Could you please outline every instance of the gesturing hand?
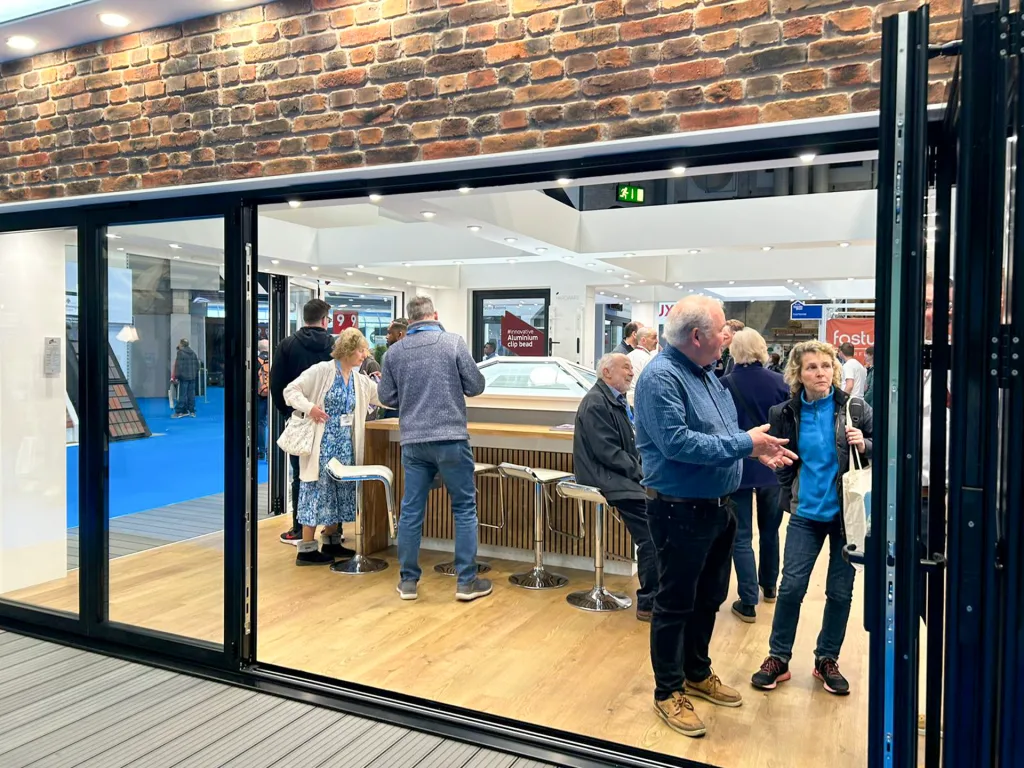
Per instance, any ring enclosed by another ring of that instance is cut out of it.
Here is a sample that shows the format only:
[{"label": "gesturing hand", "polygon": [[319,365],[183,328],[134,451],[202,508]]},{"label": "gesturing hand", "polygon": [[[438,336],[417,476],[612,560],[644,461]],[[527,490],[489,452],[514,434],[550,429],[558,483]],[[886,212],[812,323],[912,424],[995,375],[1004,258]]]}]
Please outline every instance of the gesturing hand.
[{"label": "gesturing hand", "polygon": [[326,423],[328,416],[326,412],[318,406],[314,406],[309,413],[309,417],[315,422],[321,424]]},{"label": "gesturing hand", "polygon": [[774,437],[768,433],[770,426],[766,424],[749,430],[747,433],[751,438],[753,442],[753,449],[751,453],[751,457],[758,457],[765,456],[774,457],[779,453],[783,446],[787,444],[789,440]]}]

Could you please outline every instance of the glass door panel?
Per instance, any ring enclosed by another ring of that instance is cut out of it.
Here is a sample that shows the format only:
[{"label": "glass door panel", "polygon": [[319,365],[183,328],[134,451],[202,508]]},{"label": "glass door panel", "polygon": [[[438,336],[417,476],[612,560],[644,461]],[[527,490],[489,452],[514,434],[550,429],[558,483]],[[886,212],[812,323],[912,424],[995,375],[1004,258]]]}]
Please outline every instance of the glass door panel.
[{"label": "glass door panel", "polygon": [[550,290],[519,290],[515,291],[474,291],[474,317],[472,345],[475,360],[480,361],[496,356],[545,356],[549,354],[548,321],[550,302]]}]

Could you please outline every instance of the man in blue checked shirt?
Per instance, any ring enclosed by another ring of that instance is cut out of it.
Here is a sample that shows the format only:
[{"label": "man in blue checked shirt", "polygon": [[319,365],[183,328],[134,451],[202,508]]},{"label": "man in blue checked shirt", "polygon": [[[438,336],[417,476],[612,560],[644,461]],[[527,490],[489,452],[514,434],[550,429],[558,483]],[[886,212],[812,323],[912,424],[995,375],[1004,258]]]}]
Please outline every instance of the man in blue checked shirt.
[{"label": "man in blue checked shirt", "polygon": [[651,655],[655,681],[655,710],[670,728],[690,737],[704,736],[706,729],[687,696],[699,697],[721,706],[738,707],[743,703],[740,692],[724,684],[712,670],[709,649],[717,611],[728,595],[733,542],[738,524],[728,496],[740,486],[743,459],[752,455],[771,468],[790,464],[797,457],[783,446],[787,441],[769,436],[767,423],[744,433],[738,426],[736,409],[730,394],[713,372],[728,337],[722,303],[708,297],[692,296],[679,301],[668,314],[664,329],[666,349],[648,364],[636,387],[636,420],[637,444],[644,471],[643,484],[651,495],[647,507],[649,528],[657,554],[659,585],[654,601],[651,631]]}]

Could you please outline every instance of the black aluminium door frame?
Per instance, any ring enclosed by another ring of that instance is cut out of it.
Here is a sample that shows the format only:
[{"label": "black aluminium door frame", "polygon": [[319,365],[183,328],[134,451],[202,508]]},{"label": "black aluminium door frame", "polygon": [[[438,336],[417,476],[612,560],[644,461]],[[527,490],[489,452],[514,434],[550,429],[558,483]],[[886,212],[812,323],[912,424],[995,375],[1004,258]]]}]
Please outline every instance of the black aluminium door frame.
[{"label": "black aluminium door frame", "polygon": [[544,302],[545,336],[545,355],[551,355],[550,311],[551,307],[551,290],[539,288],[525,288],[524,289],[472,290],[473,303],[470,348],[474,359],[481,360],[483,353],[483,347],[486,342],[483,338],[484,315],[483,306],[485,301],[491,299],[501,299],[541,298]]},{"label": "black aluminium door frame", "polygon": [[[0,232],[90,224],[80,241],[98,254],[105,246],[101,225],[119,223],[223,216],[227,227],[225,269],[231,277],[225,300],[231,302],[233,319],[227,330],[231,351],[243,345],[251,357],[255,348],[255,338],[246,339],[243,324],[255,327],[255,302],[248,313],[243,304],[254,295],[255,271],[244,256],[246,242],[258,254],[252,205],[307,200],[365,196],[369,191],[391,194],[453,188],[465,184],[482,187],[549,180],[568,172],[583,181],[587,176],[666,170],[672,163],[684,162],[691,169],[728,162],[791,158],[810,147],[824,154],[876,149],[877,130],[675,150],[631,153],[566,162],[510,165],[469,172],[400,176],[372,182],[361,180],[304,184],[290,179],[287,186],[261,191],[195,195],[176,199],[99,205],[86,200],[79,208],[0,215]],[[86,631],[78,620],[55,627],[49,614],[0,600],[0,624],[50,638],[252,686],[409,725],[416,728],[480,739],[480,743],[517,749],[567,765],[590,765],[611,759],[622,765],[696,765],[690,762],[495,718],[480,723],[453,708],[418,702],[411,708],[401,697],[286,670],[281,675],[252,666],[255,636],[245,639],[245,590],[255,584],[255,559],[246,566],[234,556],[232,573],[225,576],[225,634],[234,634],[221,650],[199,648],[162,634],[108,627],[104,632]],[[250,464],[245,436],[255,428],[255,409],[235,403],[226,416],[233,425],[225,434],[226,450],[237,452],[227,463]],[[237,520],[225,527],[227,550],[249,543],[251,558],[255,558],[254,529]],[[238,470],[234,481],[225,484],[239,498],[254,493],[254,485]],[[237,385],[248,387],[251,373],[240,356],[231,373]],[[255,632],[255,613],[250,613],[251,629]],[[93,273],[98,277],[104,272],[97,266]]]}]

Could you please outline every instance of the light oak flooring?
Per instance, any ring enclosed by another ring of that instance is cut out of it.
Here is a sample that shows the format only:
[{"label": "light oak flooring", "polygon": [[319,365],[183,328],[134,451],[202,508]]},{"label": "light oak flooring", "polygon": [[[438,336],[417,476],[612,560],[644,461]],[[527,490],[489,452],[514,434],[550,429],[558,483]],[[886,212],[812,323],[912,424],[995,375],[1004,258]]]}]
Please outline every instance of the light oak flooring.
[{"label": "light oak flooring", "polygon": [[[826,553],[822,553],[806,598],[792,664],[793,679],[768,695],[750,688],[749,679],[766,654],[773,606],[761,605],[756,625],[741,624],[728,610],[733,594],[720,613],[711,651],[717,674],[744,693],[744,706],[725,710],[697,700],[695,707],[708,726],[708,736],[696,741],[666,729],[653,712],[647,625],[636,621],[633,611],[596,615],[574,609],[565,602],[567,592],[589,586],[592,576],[584,571],[562,571],[572,579],[568,589],[534,593],[510,586],[506,576],[523,565],[493,560],[494,595],[467,605],[454,602],[454,580],[434,573],[431,566],[445,556],[424,552],[419,601],[403,603],[394,592],[398,573],[392,551],[387,571],[355,577],[336,574],[324,568],[294,566],[294,549],[277,541],[288,520],[273,518],[260,522],[258,586],[259,660],[731,768],[862,768],[866,763],[867,713],[867,636],[862,627],[859,575],[841,664],[854,692],[848,698],[830,696],[811,676],[813,650],[823,611]],[[111,616],[115,620],[215,642],[222,641],[222,536],[215,534],[111,561]],[[62,581],[7,596],[66,611],[77,607],[77,574]],[[609,588],[633,591],[634,579],[610,576]]]}]

